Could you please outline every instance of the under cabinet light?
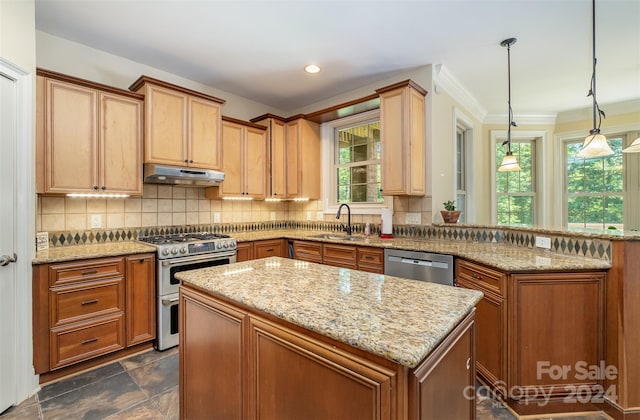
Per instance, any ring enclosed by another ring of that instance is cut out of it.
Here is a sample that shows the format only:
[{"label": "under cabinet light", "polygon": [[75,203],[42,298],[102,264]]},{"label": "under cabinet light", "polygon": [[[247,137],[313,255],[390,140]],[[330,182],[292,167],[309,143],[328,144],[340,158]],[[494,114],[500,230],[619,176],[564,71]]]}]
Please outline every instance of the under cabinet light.
[{"label": "under cabinet light", "polygon": [[248,201],[253,200],[253,197],[237,197],[233,196],[235,197],[222,197],[223,200],[236,201]]},{"label": "under cabinet light", "polygon": [[65,195],[68,197],[73,198],[127,198],[130,196],[127,194],[105,193],[70,193]]}]

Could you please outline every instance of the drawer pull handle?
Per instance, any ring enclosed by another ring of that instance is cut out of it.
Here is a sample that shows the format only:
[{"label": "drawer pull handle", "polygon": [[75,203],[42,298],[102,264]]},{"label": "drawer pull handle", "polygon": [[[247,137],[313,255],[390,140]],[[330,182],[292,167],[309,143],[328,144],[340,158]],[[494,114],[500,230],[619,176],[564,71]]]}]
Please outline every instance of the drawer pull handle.
[{"label": "drawer pull handle", "polygon": [[368,260],[373,260],[374,258],[370,256],[365,256],[365,259]]},{"label": "drawer pull handle", "polygon": [[481,276],[477,274],[473,273],[471,274],[472,278],[480,280],[482,279],[482,276]]},{"label": "drawer pull handle", "polygon": [[88,271],[84,271],[80,274],[84,275],[82,276],[94,274],[98,273],[98,270],[86,270]]},{"label": "drawer pull handle", "polygon": [[269,252],[273,252],[274,250],[274,248],[270,248],[265,251]]},{"label": "drawer pull handle", "polygon": [[471,366],[471,358],[468,358],[466,362],[466,369],[469,370]]},{"label": "drawer pull handle", "polygon": [[82,339],[81,344],[88,344],[92,342],[98,341],[98,337],[94,337],[94,338],[83,340]]},{"label": "drawer pull handle", "polygon": [[86,305],[96,303],[98,302],[98,299],[91,299],[89,300],[83,301],[82,300],[81,305]]}]

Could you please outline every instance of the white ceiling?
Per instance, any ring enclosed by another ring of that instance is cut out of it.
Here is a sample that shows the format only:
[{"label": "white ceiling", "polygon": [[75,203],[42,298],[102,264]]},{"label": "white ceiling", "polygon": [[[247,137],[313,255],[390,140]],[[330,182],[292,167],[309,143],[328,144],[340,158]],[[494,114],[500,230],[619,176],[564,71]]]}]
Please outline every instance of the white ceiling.
[{"label": "white ceiling", "polygon": [[[515,37],[519,40],[511,49],[512,104],[515,114],[546,114],[591,106],[587,96],[591,72],[591,0],[530,0],[300,1],[84,0],[36,0],[36,29],[99,49],[284,110],[292,110],[388,77],[394,73],[429,64],[442,64],[478,101],[490,114],[505,114],[507,98],[507,50],[499,45],[504,38]],[[606,103],[640,98],[640,0],[598,0],[596,4],[597,99],[606,113]],[[303,67],[309,63],[317,63],[323,70],[315,75],[304,74]]]}]

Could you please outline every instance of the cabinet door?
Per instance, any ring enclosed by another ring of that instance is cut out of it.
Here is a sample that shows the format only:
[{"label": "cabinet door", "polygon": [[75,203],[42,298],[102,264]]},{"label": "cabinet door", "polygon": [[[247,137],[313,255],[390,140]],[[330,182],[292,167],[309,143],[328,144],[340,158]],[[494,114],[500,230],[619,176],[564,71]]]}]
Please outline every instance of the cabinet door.
[{"label": "cabinet door", "polygon": [[357,269],[357,248],[353,246],[329,244],[323,244],[323,264],[353,269]]},{"label": "cabinet door", "polygon": [[44,140],[45,150],[44,155],[46,171],[45,176],[45,192],[56,193],[81,192],[92,192],[98,189],[97,143],[98,128],[97,91],[95,90],[55,80],[45,79],[44,93],[45,101],[45,129]]},{"label": "cabinet door", "polygon": [[187,163],[187,131],[186,127],[187,119],[187,95],[182,93],[149,84],[147,83],[145,97],[146,114],[145,151],[145,162],[182,166]]},{"label": "cabinet door", "polygon": [[254,254],[256,259],[265,258],[274,256],[281,257],[286,257],[285,252],[285,241],[281,239],[277,239],[275,240],[268,240],[258,241],[254,242]]},{"label": "cabinet door", "polygon": [[415,403],[409,407],[409,418],[425,420],[454,419],[475,419],[475,381],[474,358],[475,330],[472,313],[455,328],[445,339],[414,371],[409,386],[410,396],[409,400]]},{"label": "cabinet door", "polygon": [[381,188],[384,195],[400,195],[405,193],[406,175],[404,153],[405,153],[407,137],[406,132],[407,128],[404,119],[404,99],[403,90],[399,89],[381,95],[380,117],[381,139]]},{"label": "cabinet door", "polygon": [[208,169],[220,169],[220,147],[219,142],[221,118],[220,105],[216,103],[195,97],[189,97],[189,140],[187,156],[189,160],[188,166],[192,167]]},{"label": "cabinet door", "polygon": [[388,419],[392,417],[391,411],[395,404],[395,394],[391,391],[395,381],[395,371],[339,350],[335,347],[262,319],[250,317],[250,350],[248,372],[251,384],[249,397],[251,418],[270,419],[303,419],[312,417],[319,419]]},{"label": "cabinet door", "polygon": [[299,182],[299,196],[311,199],[319,199],[321,194],[321,164],[319,156],[321,155],[320,142],[320,127],[317,123],[303,119],[298,122],[301,126],[299,142],[298,176]]},{"label": "cabinet door", "polygon": [[287,181],[286,185],[287,191],[287,197],[298,197],[300,192],[299,177],[299,139],[300,135],[299,126],[300,128],[299,121],[287,122],[285,135],[286,143],[286,161]]},{"label": "cabinet door", "polygon": [[100,160],[100,170],[101,190],[111,193],[117,193],[142,194],[142,102],[138,100],[107,93],[100,93],[100,136],[99,140]]},{"label": "cabinet door", "polygon": [[294,259],[313,262],[322,263],[323,259],[322,248],[322,244],[317,242],[305,241],[293,241],[294,253]]},{"label": "cabinet door", "polygon": [[220,195],[231,195],[240,196],[243,192],[242,152],[243,150],[242,144],[243,140],[243,127],[234,123],[222,121],[222,150],[223,170],[225,174],[225,180],[219,185]]},{"label": "cabinet door", "polygon": [[287,192],[286,185],[287,156],[285,138],[285,126],[283,122],[273,119],[272,118],[270,132],[270,153],[271,183],[271,196],[285,199]]},{"label": "cabinet door", "polygon": [[384,272],[384,250],[380,248],[358,247],[358,270],[364,271],[383,274]]},{"label": "cabinet door", "polygon": [[181,296],[179,305],[180,333],[180,419],[203,419],[214,418],[239,420],[249,418],[243,411],[243,401],[246,397],[243,376],[248,374],[245,367],[245,346],[244,334],[246,314],[215,301],[208,297],[181,287]]},{"label": "cabinet door", "polygon": [[266,195],[266,135],[265,130],[251,127],[245,127],[245,145],[244,156],[246,160],[245,167],[245,195],[258,199],[263,199]]},{"label": "cabinet door", "polygon": [[237,250],[236,261],[239,262],[248,261],[253,259],[253,242],[241,242],[237,244]]},{"label": "cabinet door", "polygon": [[457,279],[457,286],[482,291],[485,295],[476,305],[476,371],[490,385],[494,385],[496,391],[501,392],[507,384],[507,306],[505,300],[489,290],[479,287],[475,284],[461,279]]},{"label": "cabinet door", "polygon": [[126,257],[126,339],[127,346],[129,346],[154,339],[156,335],[155,286],[156,282],[155,273],[155,257],[151,254],[142,254],[144,255]]}]

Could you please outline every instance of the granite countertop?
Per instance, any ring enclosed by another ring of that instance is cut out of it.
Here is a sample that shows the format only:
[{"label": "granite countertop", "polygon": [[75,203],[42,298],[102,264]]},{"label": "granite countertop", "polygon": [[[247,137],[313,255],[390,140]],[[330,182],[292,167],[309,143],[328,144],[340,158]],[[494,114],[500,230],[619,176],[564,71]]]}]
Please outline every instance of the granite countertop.
[{"label": "granite countertop", "polygon": [[38,251],[35,258],[31,261],[33,265],[76,260],[82,259],[95,258],[152,252],[155,253],[156,249],[154,246],[134,241],[125,241],[121,242],[110,242],[108,243],[55,247],[44,250]]},{"label": "granite countertop", "polygon": [[176,277],[185,284],[225,298],[390,360],[410,368],[414,367],[437,346],[472,309],[482,296],[482,292],[430,283],[410,280],[276,257],[176,273]]},{"label": "granite countertop", "polygon": [[592,258],[558,254],[553,252],[498,243],[467,241],[430,240],[406,238],[381,239],[376,236],[364,237],[360,235],[362,239],[354,241],[320,238],[324,233],[339,237],[341,233],[328,232],[293,230],[275,230],[241,233],[234,233],[233,237],[239,242],[284,238],[295,240],[308,240],[347,245],[376,247],[448,254],[474,261],[508,272],[524,272],[594,270],[608,270],[612,264],[608,261]]}]

